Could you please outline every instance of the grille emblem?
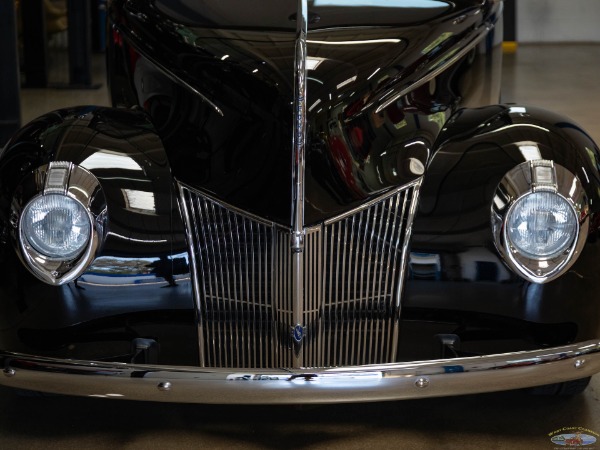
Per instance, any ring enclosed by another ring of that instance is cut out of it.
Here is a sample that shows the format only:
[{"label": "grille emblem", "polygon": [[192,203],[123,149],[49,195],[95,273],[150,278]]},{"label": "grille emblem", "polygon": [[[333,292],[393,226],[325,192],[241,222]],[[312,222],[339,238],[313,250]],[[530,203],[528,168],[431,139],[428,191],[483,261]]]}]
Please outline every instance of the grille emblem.
[{"label": "grille emblem", "polygon": [[302,347],[306,329],[302,325],[298,323],[292,329],[291,336],[293,340],[292,345],[293,343],[293,350],[297,359],[299,357]]},{"label": "grille emblem", "polygon": [[292,336],[294,340],[297,344],[301,343],[304,337],[305,332],[305,328],[300,324],[296,324],[292,329]]}]

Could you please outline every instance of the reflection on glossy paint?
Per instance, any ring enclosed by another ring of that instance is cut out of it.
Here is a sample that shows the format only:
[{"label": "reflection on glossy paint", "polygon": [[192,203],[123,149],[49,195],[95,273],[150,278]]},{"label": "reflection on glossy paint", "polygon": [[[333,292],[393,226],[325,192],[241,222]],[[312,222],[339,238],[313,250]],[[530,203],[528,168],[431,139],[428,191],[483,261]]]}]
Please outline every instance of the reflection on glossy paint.
[{"label": "reflection on glossy paint", "polygon": [[357,77],[356,75],[354,76],[349,78],[338,84],[337,87],[338,90],[347,85],[355,81],[356,81]]},{"label": "reflection on glossy paint", "polygon": [[100,286],[115,286],[149,284],[162,284],[166,282],[173,287],[177,282],[189,278],[189,264],[187,252],[176,255],[145,258],[106,256],[97,259],[94,263],[78,281],[78,283],[85,283]]},{"label": "reflection on glossy paint", "polygon": [[524,107],[518,107],[514,106],[509,108],[509,112],[511,113],[520,114],[526,114],[527,112],[526,108]]},{"label": "reflection on glossy paint", "polygon": [[345,40],[341,41],[329,40],[330,41],[314,40],[308,39],[306,43],[313,44],[326,45],[330,46],[353,45],[378,45],[386,43],[393,43],[395,44],[403,41],[400,39],[379,39],[357,40]]},{"label": "reflection on glossy paint", "polygon": [[408,269],[408,276],[410,280],[432,281],[449,280],[465,282],[508,282],[511,278],[511,274],[494,253],[482,248],[474,248],[467,251],[460,251],[454,252],[446,251],[435,253],[412,251],[409,256]]},{"label": "reflection on glossy paint", "polygon": [[549,133],[550,131],[549,129],[538,125],[527,123],[520,123],[518,124],[513,124],[498,128],[495,129],[490,132],[495,133],[497,133],[515,128],[522,127],[526,127],[538,129],[545,132]]},{"label": "reflection on glossy paint", "polygon": [[111,256],[104,256],[95,260],[93,264],[88,271],[101,275],[134,275],[147,274],[151,273],[153,263],[159,259],[157,258],[138,258]]},{"label": "reflection on glossy paint", "polygon": [[314,102],[309,108],[309,112],[316,108],[321,102],[321,100],[320,99],[316,99],[318,100]]},{"label": "reflection on glossy paint", "polygon": [[378,67],[371,75],[367,77],[367,80],[369,80],[378,73],[381,69],[381,67]]},{"label": "reflection on glossy paint", "polygon": [[518,146],[519,150],[523,156],[526,161],[537,160],[542,159],[541,153],[537,143],[533,142],[525,141],[527,142],[520,142],[516,144]]},{"label": "reflection on glossy paint", "polygon": [[427,279],[440,280],[442,271],[441,259],[439,254],[412,252],[410,252],[408,266],[410,279]]},{"label": "reflection on glossy paint", "polygon": [[130,189],[122,189],[124,197],[126,208],[131,211],[143,214],[148,214],[152,215],[156,213],[154,192],[143,191]]},{"label": "reflection on glossy paint", "polygon": [[497,210],[502,211],[507,205],[507,199],[503,199],[497,194],[496,194],[493,199],[493,202]]},{"label": "reflection on glossy paint", "polygon": [[[581,167],[582,172],[584,175],[588,184],[590,183],[590,180],[588,175],[587,172],[584,167]],[[591,204],[591,199],[590,202]]]},{"label": "reflection on glossy paint", "polygon": [[420,8],[431,9],[448,8],[448,2],[439,0],[364,0],[360,1],[348,0],[314,0],[313,5],[316,7],[325,7],[329,6],[342,7],[366,7],[389,8]]},{"label": "reflection on glossy paint", "polygon": [[312,57],[308,56],[306,62],[306,69],[309,70],[316,70],[319,65],[324,61],[326,60],[326,58]]},{"label": "reflection on glossy paint", "polygon": [[426,47],[420,52],[424,55],[429,53],[454,35],[453,34],[452,32],[445,32],[441,34]]},{"label": "reflection on glossy paint", "polygon": [[112,236],[121,239],[133,242],[142,243],[154,244],[159,243],[166,243],[169,241],[166,239],[138,239],[126,236],[121,235],[111,231],[109,231],[107,236]]},{"label": "reflection on glossy paint", "polygon": [[138,171],[143,171],[142,167],[132,158],[124,154],[108,150],[101,150],[95,153],[94,153],[79,164],[87,170],[100,169],[120,169]]},{"label": "reflection on glossy paint", "polygon": [[[422,175],[436,137],[449,117],[464,98],[472,102],[474,82],[463,77],[473,65],[481,68],[492,50],[482,45],[459,61],[456,44],[464,41],[473,47],[485,36],[487,28],[477,13],[477,5],[445,1],[319,0],[310,2],[310,12],[320,17],[309,25],[307,40],[307,139],[306,226],[349,209],[358,202]],[[133,78],[138,101],[154,118],[170,155],[174,174],[185,183],[213,194],[227,203],[282,224],[289,225],[289,178],[290,156],[291,82],[294,69],[294,18],[284,2],[267,1],[261,11],[249,16],[244,5],[234,8],[225,3],[201,9],[196,3],[184,9],[180,0],[163,0],[138,8],[150,17],[156,16],[163,29],[151,27],[137,16],[127,19],[139,34],[130,38],[149,54],[161,47],[170,63],[169,70],[217,103],[226,120],[216,120],[197,99],[171,90],[172,82],[149,63],[137,62]],[[431,81],[421,86],[411,82],[425,70],[432,71],[448,67],[447,72],[430,73]],[[181,38],[178,26],[190,27],[198,39],[193,45]],[[159,81],[151,92],[142,92],[142,80],[154,77]],[[273,198],[265,202],[264,191],[273,192]],[[397,15],[389,15],[389,7],[399,8]],[[209,24],[223,23],[223,29]],[[439,22],[426,22],[439,16]]]}]

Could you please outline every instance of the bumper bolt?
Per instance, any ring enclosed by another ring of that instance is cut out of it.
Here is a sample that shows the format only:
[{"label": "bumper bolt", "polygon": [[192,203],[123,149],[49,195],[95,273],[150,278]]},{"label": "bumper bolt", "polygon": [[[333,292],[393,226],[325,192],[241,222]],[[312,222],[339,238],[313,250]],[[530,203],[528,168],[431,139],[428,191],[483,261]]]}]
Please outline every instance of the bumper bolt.
[{"label": "bumper bolt", "polygon": [[577,369],[582,368],[585,364],[585,359],[579,359],[574,362],[574,367]]},{"label": "bumper bolt", "polygon": [[429,386],[430,382],[427,378],[423,377],[420,378],[416,380],[415,385],[419,388],[425,388]]},{"label": "bumper bolt", "polygon": [[5,368],[3,371],[4,375],[7,377],[11,377],[15,376],[16,373],[14,369],[10,368]]},{"label": "bumper bolt", "polygon": [[162,382],[158,384],[157,388],[161,391],[168,391],[170,390],[172,386],[170,382]]}]

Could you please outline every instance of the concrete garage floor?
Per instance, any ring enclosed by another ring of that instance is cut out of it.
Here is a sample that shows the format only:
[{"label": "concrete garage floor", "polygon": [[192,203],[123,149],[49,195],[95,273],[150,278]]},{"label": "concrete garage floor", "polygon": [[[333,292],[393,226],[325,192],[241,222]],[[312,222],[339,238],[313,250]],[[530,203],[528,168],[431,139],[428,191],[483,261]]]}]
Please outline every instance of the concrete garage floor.
[{"label": "concrete garage floor", "polygon": [[[145,449],[174,448],[274,449],[279,448],[328,449],[499,449],[553,449],[549,434],[566,427],[579,427],[600,433],[600,374],[583,395],[572,398],[549,398],[529,396],[521,392],[513,392],[400,402],[309,407],[256,407],[155,404],[68,397],[22,398],[8,389],[0,388],[0,446],[4,448],[50,449],[117,448]],[[503,101],[544,107],[572,116],[600,143],[600,88],[598,84],[600,69],[600,46],[586,45],[548,46],[520,46],[517,54],[505,56]],[[61,106],[86,103],[108,104],[105,88],[95,91],[23,90],[23,115],[25,121],[42,112]],[[591,447],[600,448],[600,442]]]}]

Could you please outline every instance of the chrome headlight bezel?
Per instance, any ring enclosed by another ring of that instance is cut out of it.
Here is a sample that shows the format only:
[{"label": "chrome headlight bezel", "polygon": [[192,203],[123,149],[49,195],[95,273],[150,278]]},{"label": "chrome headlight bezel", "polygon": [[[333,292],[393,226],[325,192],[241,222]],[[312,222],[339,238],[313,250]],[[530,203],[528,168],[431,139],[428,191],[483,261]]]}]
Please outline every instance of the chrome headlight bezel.
[{"label": "chrome headlight bezel", "polygon": [[[92,173],[81,167],[69,162],[57,161],[41,167],[35,170],[30,178],[33,183],[33,188],[27,189],[23,188],[24,197],[13,199],[12,210],[13,223],[15,227],[14,240],[19,257],[32,274],[41,280],[52,285],[61,285],[72,281],[81,275],[97,255],[105,236],[106,212],[106,204],[103,192],[98,180]],[[61,257],[56,255],[48,255],[35,248],[28,239],[23,222],[27,208],[34,202],[46,196],[64,196],[84,209],[89,225],[89,238],[79,251]]]},{"label": "chrome headlight bezel", "polygon": [[[494,195],[491,214],[492,231],[496,248],[504,261],[513,271],[529,281],[537,283],[545,283],[553,280],[566,272],[576,260],[586,242],[589,226],[589,209],[587,196],[579,179],[567,169],[550,160],[529,160],[516,166],[505,175],[499,184]],[[557,196],[557,200],[566,202],[576,223],[575,230],[568,244],[558,252],[545,256],[541,255],[537,256],[523,252],[512,243],[508,235],[507,222],[516,205],[525,198],[539,192]]]}]

